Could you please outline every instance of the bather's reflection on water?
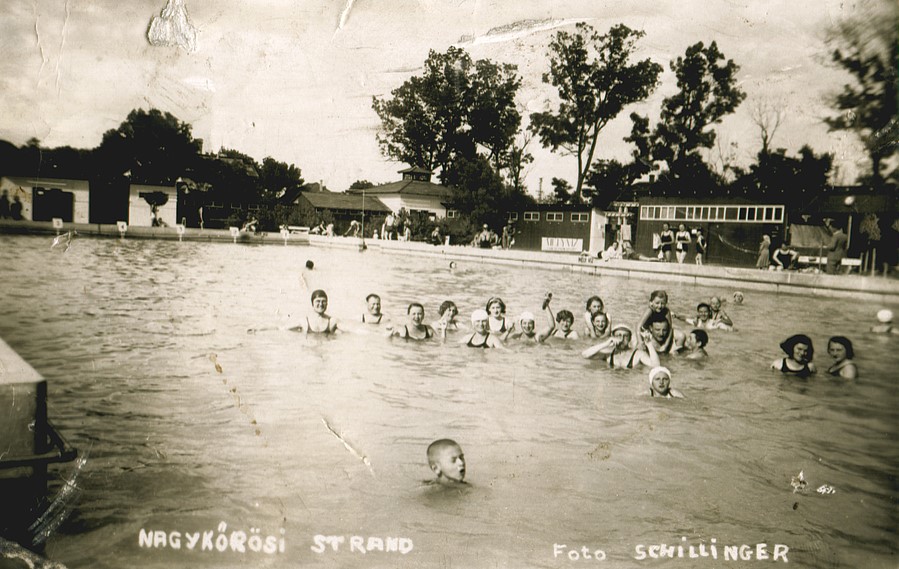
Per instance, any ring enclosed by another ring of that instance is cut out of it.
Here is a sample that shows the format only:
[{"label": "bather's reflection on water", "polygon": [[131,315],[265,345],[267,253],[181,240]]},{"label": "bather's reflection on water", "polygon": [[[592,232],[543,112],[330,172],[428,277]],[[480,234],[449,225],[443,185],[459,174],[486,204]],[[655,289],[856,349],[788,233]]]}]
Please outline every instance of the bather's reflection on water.
[{"label": "bather's reflection on water", "polygon": [[[368,293],[380,294],[383,312],[400,322],[409,303],[422,302],[429,322],[442,301],[452,299],[464,315],[501,294],[511,315],[538,310],[545,291],[553,291],[553,307],[581,314],[585,298],[599,293],[613,322],[635,322],[653,289],[666,288],[676,311],[685,312],[714,293],[730,298],[731,291],[466,263],[451,271],[446,260],[298,247],[80,239],[66,252],[50,251],[45,237],[0,236],[1,335],[49,381],[49,414],[74,447],[92,449],[81,475],[83,494],[69,519],[48,542],[47,555],[72,567],[271,566],[558,567],[554,543],[603,549],[616,567],[636,566],[634,545],[681,542],[778,543],[790,546],[789,562],[800,567],[891,567],[896,546],[895,494],[897,405],[894,340],[867,334],[878,305],[747,292],[745,303],[726,307],[740,332],[710,333],[709,362],[667,361],[686,401],[650,399],[644,372],[611,370],[603,362],[580,359],[585,342],[510,345],[510,351],[465,349],[451,339],[445,343],[390,342],[378,334],[342,333],[327,339],[277,330],[248,336],[247,329],[286,322],[306,311],[312,288],[328,291],[330,313],[342,322],[360,322]],[[824,363],[826,339],[837,333],[852,338],[862,379],[853,384],[819,375],[806,382],[787,381],[767,369],[782,339],[799,331],[811,335]],[[431,440],[453,438],[465,449],[469,487],[460,495],[435,493],[420,482],[432,475],[424,452]],[[415,544],[410,552],[313,551],[315,536],[405,537]],[[221,522],[233,530],[285,539],[285,552],[273,554],[214,550]],[[141,546],[140,530],[189,533],[212,531],[213,551],[196,549]],[[809,491],[794,494],[789,482],[802,469]],[[316,263],[303,290],[298,277],[307,258]],[[824,483],[836,489],[831,495],[814,492]]]}]

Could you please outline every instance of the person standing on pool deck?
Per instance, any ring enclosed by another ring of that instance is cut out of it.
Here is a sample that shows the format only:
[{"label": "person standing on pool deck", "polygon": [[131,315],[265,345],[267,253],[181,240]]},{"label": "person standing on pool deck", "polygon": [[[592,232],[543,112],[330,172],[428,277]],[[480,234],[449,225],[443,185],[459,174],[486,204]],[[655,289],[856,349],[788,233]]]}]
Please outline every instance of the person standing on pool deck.
[{"label": "person standing on pool deck", "polygon": [[676,242],[676,256],[678,264],[683,264],[687,254],[689,247],[692,242],[692,239],[689,231],[687,231],[684,224],[680,224],[675,238]]},{"label": "person standing on pool deck", "polygon": [[488,315],[485,310],[479,309],[472,312],[471,321],[474,331],[463,338],[459,343],[471,348],[504,348],[502,342],[493,334],[489,331]]},{"label": "person standing on pool deck", "polygon": [[695,263],[700,266],[703,265],[706,257],[707,247],[707,242],[703,232],[702,228],[696,228],[696,250]]},{"label": "person standing on pool deck", "polygon": [[832,220],[827,220],[826,226],[833,231],[830,244],[828,246],[826,272],[829,274],[838,274],[841,268],[842,261],[846,254],[848,247],[848,236],[843,231],[841,227],[833,224]]},{"label": "person standing on pool deck", "polygon": [[660,238],[660,248],[665,262],[671,262],[671,255],[675,237],[674,233],[672,232],[668,223],[663,223],[662,230],[659,236]]},{"label": "person standing on pool deck", "polygon": [[807,378],[812,374],[816,373],[816,367],[812,362],[814,351],[811,339],[807,336],[803,334],[798,334],[790,337],[780,344],[781,348],[786,355],[786,357],[776,360],[772,363],[771,368],[785,375],[790,375],[801,378]]},{"label": "person standing on pool deck", "polygon": [[759,246],[758,256],[756,264],[756,267],[761,270],[768,270],[770,263],[770,255],[771,241],[769,235],[763,234],[761,242]]},{"label": "person standing on pool deck", "polygon": [[441,439],[431,443],[427,449],[427,458],[429,467],[436,476],[436,480],[438,484],[451,486],[467,484],[464,480],[466,472],[465,458],[461,448],[456,442],[450,439]]}]

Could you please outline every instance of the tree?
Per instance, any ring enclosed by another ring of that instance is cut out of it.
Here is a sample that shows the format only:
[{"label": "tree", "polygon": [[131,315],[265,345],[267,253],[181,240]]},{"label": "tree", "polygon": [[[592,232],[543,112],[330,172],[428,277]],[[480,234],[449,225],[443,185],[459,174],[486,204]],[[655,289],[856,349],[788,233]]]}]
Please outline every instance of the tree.
[{"label": "tree", "polygon": [[522,131],[515,139],[506,154],[504,166],[502,169],[506,174],[506,181],[512,189],[523,192],[526,190],[523,183],[528,171],[527,166],[535,161],[533,155],[528,152],[528,148],[533,138],[533,134],[528,131]]},{"label": "tree", "polygon": [[671,62],[670,66],[676,77],[679,90],[676,94],[663,100],[660,120],[654,129],[650,131],[648,118],[632,114],[632,135],[626,139],[637,146],[640,159],[645,165],[664,160],[673,178],[678,181],[676,187],[684,188],[697,184],[714,184],[716,176],[701,158],[700,150],[712,148],[715,143],[716,134],[712,126],[720,122],[725,115],[732,113],[746,96],[736,83],[736,74],[739,68],[732,60],[725,60],[714,41],[707,48],[701,41],[687,48],[685,55]]},{"label": "tree", "polygon": [[822,194],[828,186],[828,180],[833,161],[833,155],[825,153],[817,156],[809,146],[802,146],[797,157],[788,156],[783,148],[767,152],[760,151],[754,164],[730,186],[732,191],[758,201],[766,201],[784,204],[791,213],[799,212],[814,198]]},{"label": "tree", "polygon": [[770,147],[777,130],[782,123],[785,115],[784,105],[780,102],[774,104],[767,100],[759,100],[755,102],[752,111],[752,119],[754,123],[759,129],[761,144],[761,152],[766,154],[770,151]]},{"label": "tree", "polygon": [[486,157],[477,156],[471,159],[461,158],[450,180],[453,191],[453,208],[459,211],[466,218],[478,224],[487,223],[494,227],[498,227],[504,224],[507,211],[514,211],[534,201],[523,192],[507,186]]},{"label": "tree", "polygon": [[614,26],[605,35],[599,35],[590,25],[579,23],[575,33],[558,32],[549,45],[550,71],[543,76],[543,82],[551,84],[558,89],[559,103],[557,110],[530,114],[531,130],[539,136],[543,145],[555,152],[561,148],[565,153],[577,157],[577,174],[576,193],[580,194],[595,152],[599,135],[605,126],[620,113],[624,106],[645,99],[656,87],[662,67],[648,59],[632,64],[628,63],[638,41],[644,34],[621,24]]},{"label": "tree", "polygon": [[349,189],[367,189],[375,186],[375,184],[367,180],[357,180],[350,185]]},{"label": "tree", "polygon": [[271,157],[265,157],[259,169],[259,184],[262,191],[263,195],[269,198],[280,195],[281,191],[287,189],[292,189],[303,185],[304,181],[301,175],[301,170],[293,164],[288,164],[277,160]]},{"label": "tree", "polygon": [[617,199],[628,191],[631,185],[636,178],[635,169],[632,164],[626,165],[616,160],[596,160],[590,172],[586,184],[594,190],[591,202],[592,207],[603,209],[607,208],[611,202]]},{"label": "tree", "polygon": [[572,192],[572,185],[566,180],[555,177],[553,177],[551,183],[553,190],[553,194],[551,199],[553,204],[570,204],[573,200],[574,196]]},{"label": "tree", "polygon": [[833,103],[839,114],[825,119],[831,130],[848,130],[856,133],[867,151],[871,164],[871,182],[876,186],[882,184],[884,177],[883,169],[885,161],[899,152],[899,122],[897,118],[897,70],[899,66],[899,29],[897,25],[897,11],[894,3],[887,2],[880,5],[884,13],[876,13],[869,8],[863,16],[839,22],[830,33],[829,42],[834,48],[832,59],[835,64],[845,70],[851,77],[851,81],[843,86],[843,90],[833,98]]},{"label": "tree", "polygon": [[373,108],[381,120],[381,127],[377,138],[382,154],[389,158],[430,170],[440,169],[439,177],[445,182],[452,177],[452,170],[460,159],[472,160],[477,154],[479,146],[486,149],[488,159],[497,169],[502,165],[503,155],[507,152],[520,125],[521,118],[513,102],[521,81],[512,65],[499,65],[486,60],[473,61],[462,48],[450,47],[445,53],[429,52],[422,76],[413,76],[392,92],[390,98],[373,97]]},{"label": "tree", "polygon": [[154,109],[147,111],[135,108],[119,127],[104,133],[101,144],[95,151],[97,172],[103,177],[114,178],[129,173],[132,181],[136,183],[159,184],[171,184],[196,162],[202,147],[202,140],[192,138],[190,124],[182,122],[173,115]]}]

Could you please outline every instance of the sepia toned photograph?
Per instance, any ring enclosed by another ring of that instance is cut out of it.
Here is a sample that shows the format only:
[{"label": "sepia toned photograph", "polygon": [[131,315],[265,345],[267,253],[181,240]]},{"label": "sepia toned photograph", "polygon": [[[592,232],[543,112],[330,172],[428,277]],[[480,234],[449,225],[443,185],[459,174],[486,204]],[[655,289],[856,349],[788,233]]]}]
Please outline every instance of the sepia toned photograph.
[{"label": "sepia toned photograph", "polygon": [[893,568],[897,563],[899,304],[899,7],[892,1],[667,1],[325,0],[8,0],[0,8],[0,387],[0,568],[437,568],[718,567]]}]

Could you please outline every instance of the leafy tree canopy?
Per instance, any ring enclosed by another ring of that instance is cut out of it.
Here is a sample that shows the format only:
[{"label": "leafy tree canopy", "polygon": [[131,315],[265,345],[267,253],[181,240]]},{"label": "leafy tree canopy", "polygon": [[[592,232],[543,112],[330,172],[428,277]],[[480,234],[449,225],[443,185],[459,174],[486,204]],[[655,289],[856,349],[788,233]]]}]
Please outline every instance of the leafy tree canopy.
[{"label": "leafy tree canopy", "polygon": [[196,162],[202,148],[202,140],[192,138],[190,124],[181,121],[169,113],[153,109],[149,111],[134,109],[117,129],[107,131],[103,136],[101,144],[96,150],[96,168],[99,174],[111,178],[129,174],[134,183],[171,184]]},{"label": "leafy tree canopy", "polygon": [[386,157],[430,170],[440,169],[440,179],[445,182],[453,176],[453,170],[460,159],[472,160],[481,148],[496,169],[501,166],[519,128],[521,117],[513,102],[521,81],[514,66],[482,60],[474,62],[462,48],[450,47],[445,53],[429,52],[422,75],[411,77],[386,98],[373,97],[373,108],[381,120],[381,127],[377,139],[382,152]]},{"label": "leafy tree canopy", "polygon": [[543,76],[543,81],[557,88],[559,100],[558,109],[530,114],[531,128],[539,137],[544,146],[554,151],[561,149],[568,154],[576,155],[578,164],[576,191],[580,194],[597,147],[598,136],[605,126],[620,113],[626,105],[645,99],[657,86],[662,67],[648,59],[631,64],[630,59],[643,32],[633,30],[622,24],[614,26],[605,34],[600,35],[590,25],[579,23],[575,33],[557,32],[549,47],[550,71]]},{"label": "leafy tree canopy", "polygon": [[685,55],[671,62],[671,70],[675,73],[679,90],[676,94],[663,100],[660,118],[654,129],[650,129],[648,118],[632,114],[632,134],[625,139],[636,144],[635,164],[644,168],[644,174],[655,161],[666,161],[675,186],[694,186],[698,183],[715,184],[715,176],[698,153],[715,145],[716,135],[712,125],[720,123],[723,117],[733,112],[745,98],[745,93],[738,87],[736,75],[739,68],[731,59],[726,61],[715,42],[707,46],[700,42],[686,48]]},{"label": "leafy tree canopy", "polygon": [[863,11],[864,16],[840,21],[832,30],[828,41],[833,48],[832,61],[849,74],[850,80],[833,99],[833,105],[838,114],[825,119],[831,130],[848,130],[856,133],[864,145],[871,162],[871,171],[867,181],[878,187],[890,173],[884,174],[885,161],[899,152],[899,120],[897,116],[897,71],[899,67],[899,15],[895,3],[877,4],[877,9],[868,4]]}]

